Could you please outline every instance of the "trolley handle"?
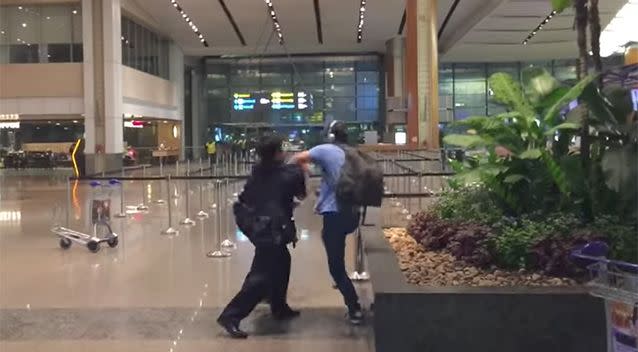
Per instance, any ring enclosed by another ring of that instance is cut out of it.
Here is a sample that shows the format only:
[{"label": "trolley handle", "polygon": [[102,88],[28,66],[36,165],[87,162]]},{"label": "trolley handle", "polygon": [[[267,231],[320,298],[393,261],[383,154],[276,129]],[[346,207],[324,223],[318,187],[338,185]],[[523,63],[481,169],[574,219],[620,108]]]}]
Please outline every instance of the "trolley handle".
[{"label": "trolley handle", "polygon": [[603,241],[593,241],[572,251],[570,255],[576,264],[583,267],[587,267],[594,264],[603,265],[626,272],[634,273],[638,274],[638,264],[635,264],[622,261],[610,260],[605,257],[609,250],[609,246]]}]

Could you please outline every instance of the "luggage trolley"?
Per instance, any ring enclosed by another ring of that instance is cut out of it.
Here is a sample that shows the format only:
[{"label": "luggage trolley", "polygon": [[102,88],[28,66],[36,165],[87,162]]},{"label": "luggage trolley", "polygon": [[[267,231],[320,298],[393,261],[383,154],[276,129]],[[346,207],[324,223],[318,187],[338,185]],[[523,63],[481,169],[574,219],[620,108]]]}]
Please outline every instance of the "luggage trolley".
[{"label": "luggage trolley", "polygon": [[[74,242],[87,247],[91,252],[95,253],[99,251],[101,243],[106,242],[112,248],[116,248],[119,242],[118,235],[113,232],[110,225],[110,215],[111,193],[114,186],[121,185],[121,182],[117,180],[111,180],[106,184],[96,181],[91,182],[92,192],[92,197],[89,208],[91,216],[92,234],[87,234],[60,226],[55,226],[51,231],[60,237],[59,245],[63,249],[69,249]],[[98,233],[99,227],[107,230],[106,234],[101,237]]]},{"label": "luggage trolley", "polygon": [[607,338],[608,352],[638,352],[638,265],[620,261],[608,260],[605,256],[609,249],[606,243],[599,241],[594,241],[572,252],[572,257],[577,264],[588,267],[590,275],[590,280],[587,285],[591,295],[605,299],[605,305],[607,328]]}]

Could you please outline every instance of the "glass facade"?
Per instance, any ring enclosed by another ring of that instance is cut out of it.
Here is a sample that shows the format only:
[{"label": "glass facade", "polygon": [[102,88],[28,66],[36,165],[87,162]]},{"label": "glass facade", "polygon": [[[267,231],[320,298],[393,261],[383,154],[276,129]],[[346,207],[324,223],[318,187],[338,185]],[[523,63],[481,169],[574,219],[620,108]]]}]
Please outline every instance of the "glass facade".
[{"label": "glass facade", "polygon": [[122,63],[127,66],[162,78],[169,79],[169,43],[168,39],[163,37],[144,26],[127,17],[123,16],[121,22]]},{"label": "glass facade", "polygon": [[44,5],[22,5],[0,6],[0,63],[41,63],[64,62],[83,62],[82,41],[82,18],[81,7],[79,3],[70,3],[68,4]]},{"label": "glass facade", "polygon": [[361,122],[376,122],[381,118],[383,90],[382,66],[380,57],[373,55],[352,56],[308,57],[249,59],[206,59],[205,64],[206,75],[205,92],[207,108],[208,125],[223,123],[260,123],[276,125],[291,124],[323,125],[324,120],[335,119],[354,123]]},{"label": "glass facade", "polygon": [[455,63],[441,64],[439,70],[439,95],[441,111],[440,118],[441,122],[445,124],[457,120],[461,120],[471,116],[479,115],[481,116],[497,114],[505,111],[503,106],[495,103],[490,99],[490,91],[487,81],[490,75],[497,72],[504,72],[508,73],[520,81],[521,77],[521,71],[527,67],[534,66],[544,67],[560,81],[571,82],[576,81],[576,59],[572,60],[555,60],[539,62],[479,63]]}]

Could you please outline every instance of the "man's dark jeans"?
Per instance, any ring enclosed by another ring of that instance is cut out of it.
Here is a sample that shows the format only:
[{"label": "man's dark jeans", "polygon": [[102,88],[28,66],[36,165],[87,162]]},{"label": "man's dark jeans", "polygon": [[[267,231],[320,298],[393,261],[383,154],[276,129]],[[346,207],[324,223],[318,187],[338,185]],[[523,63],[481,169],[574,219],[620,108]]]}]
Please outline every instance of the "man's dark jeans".
[{"label": "man's dark jeans", "polygon": [[345,269],[345,254],[346,236],[357,228],[359,219],[358,214],[353,214],[337,212],[323,213],[323,222],[322,237],[327,254],[329,269],[331,275],[337,287],[343,296],[346,306],[351,310],[359,310],[360,306],[357,294],[353,285]]}]

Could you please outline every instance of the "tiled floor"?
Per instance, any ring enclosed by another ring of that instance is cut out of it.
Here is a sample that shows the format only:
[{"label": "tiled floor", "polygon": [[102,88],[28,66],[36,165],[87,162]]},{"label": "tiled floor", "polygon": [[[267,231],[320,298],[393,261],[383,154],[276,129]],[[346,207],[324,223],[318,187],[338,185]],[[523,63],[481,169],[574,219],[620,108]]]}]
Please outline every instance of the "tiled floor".
[{"label": "tiled floor", "polygon": [[[343,303],[338,292],[332,289],[319,232],[319,220],[312,212],[312,200],[307,200],[298,211],[297,218],[303,241],[292,251],[293,265],[289,297],[290,305],[302,309],[302,317],[287,324],[272,322],[265,306],[261,307],[242,324],[253,335],[246,341],[236,341],[226,338],[214,322],[219,311],[239,288],[251,260],[252,248],[228,221],[228,213],[222,212],[222,237],[228,234],[239,246],[229,259],[212,259],[205,256],[217,243],[218,223],[214,215],[190,228],[176,224],[185,215],[185,182],[173,184],[169,193],[180,196],[173,200],[173,226],[180,230],[179,236],[166,236],[159,233],[168,226],[167,205],[154,204],[154,200],[167,197],[164,183],[139,181],[127,182],[124,189],[125,203],[130,214],[126,219],[112,219],[113,230],[121,235],[119,247],[112,249],[104,245],[100,252],[92,253],[76,244],[66,251],[58,248],[58,240],[49,230],[54,223],[66,225],[66,184],[58,178],[2,176],[0,180],[0,351],[137,351],[372,351],[372,340],[367,327],[353,328],[345,324]],[[70,185],[69,227],[83,231],[88,228],[87,214],[90,189],[86,184]],[[191,182],[190,217],[194,219],[200,204],[199,183]],[[150,213],[136,213],[133,206],[141,203],[143,194],[151,207]],[[206,211],[213,198],[214,189],[205,186],[203,193]],[[119,212],[119,190],[113,196],[112,213]],[[369,297],[369,287],[358,287],[363,297]],[[237,189],[228,189],[229,198]]]}]

